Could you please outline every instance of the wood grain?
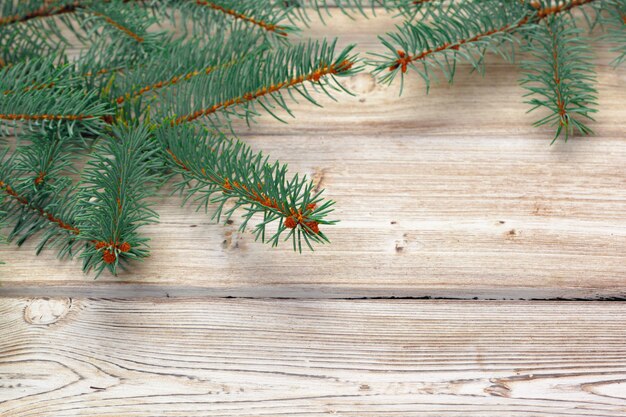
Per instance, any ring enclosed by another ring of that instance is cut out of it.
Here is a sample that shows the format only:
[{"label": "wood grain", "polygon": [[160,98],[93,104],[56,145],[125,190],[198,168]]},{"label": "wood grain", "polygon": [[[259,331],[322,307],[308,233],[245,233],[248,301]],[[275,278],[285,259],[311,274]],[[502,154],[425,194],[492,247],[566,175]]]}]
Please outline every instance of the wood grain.
[{"label": "wood grain", "polygon": [[506,417],[537,416],[624,416],[626,412],[626,303],[484,302],[454,302],[302,300],[183,299],[171,300],[13,299],[0,299],[0,417],[151,416],[369,416]]},{"label": "wood grain", "polygon": [[[293,254],[288,243],[276,250],[254,242],[250,233],[238,233],[239,219],[227,226],[212,224],[207,215],[180,206],[180,198],[163,196],[157,200],[162,223],[143,229],[151,239],[152,257],[119,277],[102,277],[96,282],[81,273],[79,263],[55,261],[52,251],[35,257],[32,244],[0,249],[0,258],[8,263],[0,269],[0,295],[75,295],[94,296],[184,295],[313,297],[412,296],[507,298],[540,298],[563,297],[596,298],[626,296],[626,70],[608,67],[612,55],[605,46],[596,46],[600,111],[592,126],[597,135],[549,145],[552,131],[530,126],[539,115],[527,115],[517,68],[494,58],[489,62],[484,79],[461,66],[454,86],[435,86],[428,97],[418,76],[407,77],[404,96],[398,98],[398,85],[383,87],[365,72],[345,82],[356,96],[341,95],[337,103],[322,97],[323,110],[304,102],[293,106],[296,117],[286,126],[265,115],[252,127],[239,126],[238,133],[253,146],[290,165],[290,171],[310,175],[336,203],[337,226],[324,228],[333,243],[303,255]],[[385,15],[369,20],[336,16],[325,27],[316,21],[304,36],[339,36],[342,44],[357,43],[359,52],[381,50],[376,36],[392,29],[394,20]]]}]

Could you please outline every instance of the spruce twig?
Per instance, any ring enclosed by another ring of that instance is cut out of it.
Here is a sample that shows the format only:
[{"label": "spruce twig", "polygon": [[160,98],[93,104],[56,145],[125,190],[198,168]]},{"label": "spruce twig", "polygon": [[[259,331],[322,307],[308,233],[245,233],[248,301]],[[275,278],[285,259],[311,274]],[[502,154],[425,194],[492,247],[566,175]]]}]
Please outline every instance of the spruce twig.
[{"label": "spruce twig", "polygon": [[130,260],[137,260],[147,256],[146,238],[139,235],[137,231],[140,227],[156,221],[157,215],[145,200],[154,192],[160,165],[155,155],[160,151],[150,140],[151,134],[145,126],[122,127],[114,125],[110,136],[101,139],[94,149],[93,156],[84,171],[77,195],[78,203],[76,218],[80,228],[80,238],[91,243],[81,254],[85,271],[95,270],[98,275],[106,268],[114,274]]},{"label": "spruce twig", "polygon": [[[283,233],[287,232],[286,239],[292,239],[294,250],[302,251],[302,240],[313,251],[312,243],[328,243],[328,239],[319,226],[337,223],[326,219],[334,202],[321,200],[322,191],[314,192],[314,186],[306,177],[300,178],[296,175],[290,181],[287,177],[287,166],[269,160],[260,153],[253,153],[250,148],[239,141],[230,140],[219,134],[213,134],[191,123],[180,126],[164,126],[155,133],[162,146],[164,159],[171,169],[182,176],[175,188],[186,194],[185,200],[192,200],[200,207],[208,208],[209,203],[217,204],[217,208],[213,216],[219,221],[224,213],[227,221],[238,208],[244,208],[243,221],[239,230],[244,231],[252,218],[259,213],[264,220],[255,226],[254,235],[263,242],[270,242],[274,247],[278,244]],[[266,232],[267,225],[278,221],[277,230],[269,237]],[[234,202],[233,206],[224,211],[228,201]]]},{"label": "spruce twig", "polygon": [[[473,69],[483,72],[486,53],[493,52],[514,63],[517,45],[522,43],[522,51],[536,59],[524,66],[529,74],[523,81],[535,95],[554,96],[554,108],[546,102],[536,99],[530,100],[534,107],[548,107],[554,114],[538,121],[537,125],[551,123],[555,117],[559,120],[555,125],[557,138],[562,134],[566,140],[574,130],[584,134],[591,134],[591,129],[581,122],[581,118],[591,119],[590,113],[595,112],[595,91],[592,65],[582,41],[574,38],[584,36],[583,30],[576,28],[576,20],[570,13],[575,10],[580,10],[592,29],[598,23],[609,22],[616,6],[613,0],[567,0],[563,1],[541,0],[520,1],[508,0],[495,0],[477,1],[468,0],[464,1],[452,1],[444,10],[438,3],[433,14],[437,17],[431,22],[407,21],[394,32],[380,38],[389,51],[385,54],[376,54],[372,62],[376,67],[374,71],[383,83],[391,83],[397,76],[401,77],[401,92],[405,74],[410,69],[414,69],[424,80],[428,91],[438,69],[451,84],[454,78],[458,63],[464,61],[469,63]],[[535,71],[540,66],[546,45],[540,38],[550,40],[549,53],[551,61],[549,75]],[[548,32],[556,21],[563,22],[556,32]],[[624,34],[622,26],[612,37],[617,39]],[[596,17],[589,17],[587,10],[593,11]],[[427,7],[430,2],[425,2],[420,6]]]},{"label": "spruce twig", "polygon": [[567,25],[569,17],[561,15],[552,15],[535,25],[531,30],[527,31],[528,40],[524,48],[532,58],[522,63],[525,74],[521,84],[530,91],[528,95],[533,98],[528,102],[533,106],[532,110],[541,107],[548,109],[550,114],[536,122],[537,127],[548,123],[556,126],[555,140],[563,133],[566,141],[574,129],[586,135],[593,131],[580,120],[585,118],[592,120],[591,114],[597,111],[590,106],[596,106],[595,78],[593,74],[589,49],[581,35],[583,31],[572,25]]}]

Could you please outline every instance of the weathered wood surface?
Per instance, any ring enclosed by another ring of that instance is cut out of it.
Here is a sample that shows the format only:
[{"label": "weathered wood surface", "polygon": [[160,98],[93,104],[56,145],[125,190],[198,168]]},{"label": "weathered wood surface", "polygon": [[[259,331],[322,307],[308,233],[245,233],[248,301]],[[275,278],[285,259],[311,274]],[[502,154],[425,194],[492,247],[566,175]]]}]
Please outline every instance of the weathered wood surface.
[{"label": "weathered wood surface", "polygon": [[390,300],[347,301],[343,300],[297,300],[185,299],[167,300],[33,299],[0,299],[0,417],[149,416],[369,416],[506,417],[531,416],[626,416],[626,304],[606,302],[438,302]]},{"label": "weathered wood surface", "polygon": [[[265,115],[252,128],[240,127],[241,136],[254,147],[290,164],[290,171],[310,174],[336,203],[337,226],[323,228],[333,242],[313,253],[293,254],[289,242],[277,250],[253,241],[251,234],[237,232],[239,221],[227,226],[212,224],[208,215],[181,206],[179,197],[159,198],[160,224],[144,229],[151,239],[152,257],[119,277],[104,276],[96,282],[81,273],[79,263],[55,261],[52,251],[35,257],[32,243],[22,248],[1,248],[0,295],[40,294],[100,296],[145,295],[204,295],[348,297],[373,296],[433,296],[506,298],[585,297],[624,297],[626,293],[626,71],[607,66],[612,57],[605,46],[595,48],[598,66],[600,112],[592,126],[597,135],[549,145],[552,131],[530,127],[538,115],[526,115],[516,67],[492,58],[483,78],[461,66],[454,86],[435,86],[428,97],[417,74],[407,78],[404,95],[398,98],[398,86],[383,87],[364,72],[345,83],[357,96],[340,95],[338,103],[322,97],[322,110],[305,103],[293,106],[296,117],[286,126]],[[314,37],[339,35],[342,44],[357,43],[360,52],[381,50],[375,36],[393,28],[391,17],[351,20],[338,14],[326,27],[316,23],[305,33]]]}]

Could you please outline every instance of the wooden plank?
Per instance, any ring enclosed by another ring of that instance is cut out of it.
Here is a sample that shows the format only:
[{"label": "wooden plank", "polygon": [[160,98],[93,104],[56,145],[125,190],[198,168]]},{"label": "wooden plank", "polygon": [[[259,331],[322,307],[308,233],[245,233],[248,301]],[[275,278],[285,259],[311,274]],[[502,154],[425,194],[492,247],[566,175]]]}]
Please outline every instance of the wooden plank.
[{"label": "wooden plank", "polygon": [[[0,268],[0,295],[73,295],[98,296],[149,295],[207,295],[315,297],[410,296],[513,298],[579,297],[594,298],[626,296],[626,112],[626,71],[607,66],[613,55],[602,45],[596,47],[600,111],[593,126],[597,136],[550,144],[551,130],[530,127],[537,115],[526,115],[516,67],[492,58],[485,78],[469,73],[467,66],[460,66],[455,86],[435,86],[427,97],[422,83],[415,74],[407,78],[404,95],[398,98],[398,86],[384,87],[364,73],[346,81],[356,97],[340,96],[338,103],[322,98],[323,110],[306,103],[294,105],[295,119],[286,126],[265,115],[252,127],[239,126],[240,135],[255,148],[289,164],[291,172],[311,175],[336,203],[336,218],[342,221],[336,226],[323,228],[333,242],[313,253],[293,254],[288,243],[276,250],[254,242],[250,233],[238,233],[239,219],[227,226],[212,224],[208,216],[180,206],[180,198],[164,196],[158,200],[161,223],[144,229],[151,239],[152,257],[119,277],[104,276],[95,283],[80,272],[79,262],[58,262],[51,251],[35,258],[33,246],[0,248],[0,258],[8,264]],[[381,50],[375,35],[391,30],[394,21],[388,15],[369,20],[337,16],[326,27],[315,21],[305,36],[339,36],[343,45],[358,42],[360,52]]]},{"label": "wooden plank", "polygon": [[57,299],[0,299],[0,415],[4,417],[129,416],[324,416],[495,416],[624,416],[626,412],[626,303],[480,302],[289,300],[193,299],[147,300]]}]

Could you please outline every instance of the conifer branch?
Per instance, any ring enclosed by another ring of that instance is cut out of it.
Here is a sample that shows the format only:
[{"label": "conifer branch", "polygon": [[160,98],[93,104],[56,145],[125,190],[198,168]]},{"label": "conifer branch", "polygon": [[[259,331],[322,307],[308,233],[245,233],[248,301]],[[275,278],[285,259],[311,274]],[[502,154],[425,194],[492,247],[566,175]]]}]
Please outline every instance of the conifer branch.
[{"label": "conifer branch", "polygon": [[59,257],[71,256],[74,247],[79,241],[78,235],[80,231],[76,225],[72,214],[75,201],[70,198],[71,188],[68,181],[62,181],[53,188],[38,189],[34,187],[32,181],[18,181],[15,177],[14,158],[6,158],[6,153],[0,159],[0,191],[6,196],[2,202],[0,209],[6,213],[6,218],[13,222],[13,229],[9,236],[9,240],[16,240],[19,246],[30,237],[38,233],[43,232],[40,242],[37,248],[37,254],[46,246],[56,245],[61,247]]},{"label": "conifer branch", "polygon": [[14,203],[11,211],[7,210],[17,221],[10,238],[19,237],[20,244],[42,229],[45,231],[37,250],[42,250],[50,240],[63,242],[61,255],[72,255],[71,250],[81,239],[79,226],[74,216],[74,207],[76,200],[72,194],[74,189],[71,185],[72,180],[64,174],[76,172],[73,165],[74,153],[85,144],[80,132],[75,131],[73,136],[69,135],[66,129],[51,129],[47,128],[29,134],[21,139],[22,145],[17,148],[10,158],[1,161],[0,173],[3,179],[5,194],[10,195]]},{"label": "conifer branch", "polygon": [[[276,39],[284,42],[290,33],[295,32],[297,28],[281,23],[289,18],[289,14],[293,7],[280,0],[239,0],[235,2],[224,0],[191,0],[187,1],[173,0],[158,0],[152,3],[165,15],[169,15],[173,24],[177,23],[172,11],[176,10],[180,12],[185,22],[191,24],[194,35],[213,33],[217,31],[238,31],[245,30],[254,32],[268,40]],[[186,35],[187,27],[183,26]]]},{"label": "conifer branch", "polygon": [[435,20],[447,13],[452,9],[459,0],[395,0],[400,3],[399,8],[405,19],[410,21],[419,17],[422,19],[431,18]]},{"label": "conifer branch", "polygon": [[15,65],[11,65],[1,70],[0,90],[4,96],[18,92],[27,93],[27,92],[49,88],[62,88],[77,87],[79,83],[73,79],[72,66],[67,64],[56,65],[54,56],[35,59],[28,63],[19,63]]},{"label": "conifer branch", "polygon": [[[41,32],[37,34],[33,28],[22,28],[7,30],[0,29],[0,66],[0,70],[12,67],[14,64],[32,59],[40,58],[43,56],[53,56],[58,57],[63,55],[64,40],[44,36]],[[42,32],[48,28],[39,28]]]},{"label": "conifer branch", "polygon": [[73,67],[69,65],[55,66],[50,58],[41,58],[17,64],[0,70],[0,90],[7,94],[0,94],[0,123],[0,127],[8,127],[20,121],[26,122],[32,128],[38,128],[55,125],[66,124],[70,130],[79,125],[97,133],[102,125],[102,118],[114,114],[111,105],[100,100],[97,91],[85,91],[83,80],[77,77]]},{"label": "conifer branch", "polygon": [[203,110],[199,110],[189,115],[180,116],[171,122],[172,126],[187,122],[190,122],[200,117],[209,115],[221,110],[234,106],[258,99],[264,96],[274,94],[280,90],[296,86],[306,81],[315,82],[319,82],[321,78],[330,75],[336,75],[352,69],[354,62],[346,60],[337,64],[325,65],[306,75],[301,75],[288,81],[283,81],[261,88],[254,92],[247,92],[239,97],[233,98],[216,104]]},{"label": "conifer branch", "polygon": [[156,173],[160,166],[156,155],[159,150],[150,139],[150,134],[147,128],[141,126],[133,127],[112,126],[112,136],[103,138],[95,147],[93,156],[84,171],[78,194],[79,204],[76,217],[80,225],[81,238],[93,243],[85,247],[81,255],[84,261],[84,271],[95,270],[98,276],[105,268],[116,275],[118,267],[123,267],[129,260],[145,258],[148,254],[146,247],[147,238],[139,236],[137,231],[140,227],[155,221],[158,216],[149,206],[145,199],[153,193],[156,180]]},{"label": "conifer branch", "polygon": [[[58,20],[67,26],[70,20],[72,3],[67,0],[59,1],[54,7],[50,7],[39,0],[12,1],[0,2],[0,17],[5,24],[0,24],[0,57],[4,68],[7,64],[11,64],[35,57],[50,56],[59,56],[63,46],[67,44],[67,41],[59,29]],[[47,19],[47,14],[57,16],[57,19]]]},{"label": "conifer branch", "polygon": [[581,37],[582,30],[566,23],[569,18],[554,14],[527,31],[528,41],[523,48],[533,59],[521,63],[526,74],[521,83],[529,91],[528,95],[533,97],[528,103],[533,106],[531,111],[539,107],[546,109],[551,113],[534,124],[538,126],[549,124],[556,126],[555,141],[562,132],[566,140],[575,129],[586,135],[592,132],[580,119],[584,118],[592,120],[591,113],[595,112],[596,91],[593,85],[595,78],[593,73],[589,48]]},{"label": "conifer branch", "polygon": [[0,180],[0,189],[7,195],[20,205],[33,212],[42,218],[54,224],[60,228],[78,236],[80,230],[71,224],[66,222],[52,213],[47,211],[43,208],[39,207],[32,203],[24,196],[17,193],[11,186],[1,179]]},{"label": "conifer branch", "polygon": [[604,39],[614,45],[610,50],[618,55],[611,63],[616,67],[620,65],[626,61],[626,0],[615,0],[615,4],[612,4],[608,11],[608,19],[607,17],[608,30]]},{"label": "conifer branch", "polygon": [[[38,248],[39,252],[50,240],[63,242],[61,256],[74,255],[73,250],[78,243],[84,243],[81,247],[85,270],[95,269],[98,274],[106,268],[115,273],[119,264],[146,256],[145,239],[137,236],[135,232],[137,228],[154,220],[156,215],[142,200],[151,193],[156,168],[160,165],[154,155],[159,151],[148,138],[146,129],[137,129],[134,134],[130,130],[113,127],[113,138],[106,138],[105,143],[96,146],[97,155],[87,166],[80,187],[75,192],[68,177],[60,177],[59,172],[69,167],[69,160],[60,158],[60,153],[70,153],[73,146],[71,138],[63,139],[54,131],[48,131],[50,137],[42,137],[38,145],[33,137],[33,145],[19,148],[17,153],[0,165],[0,189],[14,204],[8,205],[10,217],[18,220],[11,237],[20,236],[19,245],[42,228],[47,229]],[[20,192],[10,185],[7,179],[21,174]],[[51,185],[47,177],[57,179]],[[119,142],[121,134],[125,134],[123,143]],[[32,171],[39,173],[32,177]]]},{"label": "conifer branch", "polygon": [[[48,88],[52,88],[55,86],[55,82],[48,82],[50,83],[46,83],[37,85],[27,86],[23,87],[22,92],[27,92],[31,91],[44,89]],[[1,93],[4,95],[14,94],[16,92],[12,90],[5,90]]]},{"label": "conifer branch", "polygon": [[24,121],[39,121],[46,120],[55,121],[53,120],[62,121],[78,121],[96,119],[101,119],[103,116],[99,116],[87,114],[4,114],[0,113],[0,119],[5,120],[15,121],[19,120]]},{"label": "conifer branch", "polygon": [[269,32],[273,32],[280,36],[289,36],[285,28],[272,23],[268,23],[263,20],[257,19],[253,17],[229,8],[227,8],[213,1],[200,0],[196,0],[197,5],[209,7],[234,18],[244,21],[257,26]]},{"label": "conifer branch", "polygon": [[218,66],[208,66],[200,70],[195,70],[175,75],[168,79],[139,87],[138,86],[132,91],[118,97],[114,100],[118,104],[123,104],[126,100],[138,98],[141,95],[161,89],[173,86],[180,82],[189,80],[200,75],[207,75],[218,69],[227,67],[234,64],[234,60],[229,63]]},{"label": "conifer branch", "polygon": [[96,16],[101,17],[104,21],[127,35],[136,41],[140,43],[144,42],[144,38],[122,24],[114,20],[110,17],[100,12],[96,11],[92,13]]},{"label": "conifer branch", "polygon": [[[388,83],[394,79],[398,72],[405,74],[410,66],[416,69],[425,80],[428,87],[431,76],[427,68],[434,66],[442,69],[450,82],[454,75],[455,64],[458,58],[465,58],[478,70],[477,64],[482,65],[484,53],[489,50],[502,55],[503,51],[499,42],[514,42],[513,34],[525,26],[542,20],[549,16],[568,12],[573,9],[600,0],[570,0],[554,4],[550,1],[533,0],[529,3],[530,7],[520,1],[493,1],[487,0],[480,2],[466,1],[451,5],[445,14],[439,15],[438,19],[431,24],[406,22],[397,33],[389,33],[381,39],[384,45],[391,51],[391,55],[378,55],[381,59],[372,62],[377,66],[375,72],[383,74],[381,80]],[[454,55],[452,64],[444,57],[449,53]],[[444,55],[441,61],[434,57],[438,54]],[[480,59],[472,58],[471,53],[477,54]],[[461,49],[474,49],[461,54]],[[421,69],[416,66],[417,61],[422,63]],[[427,62],[427,58],[433,58],[433,63]]]},{"label": "conifer branch", "polygon": [[[591,65],[584,46],[577,40],[568,39],[572,34],[559,25],[559,33],[551,33],[553,22],[567,17],[567,26],[576,27],[572,10],[580,8],[591,28],[604,19],[605,12],[613,4],[612,0],[567,0],[563,1],[543,0],[518,1],[514,0],[479,1],[451,2],[448,8],[431,23],[407,22],[395,33],[391,33],[380,39],[390,52],[373,61],[376,66],[375,73],[379,74],[381,81],[389,83],[399,74],[403,79],[409,68],[413,68],[425,80],[427,91],[434,76],[433,68],[440,70],[449,82],[453,81],[458,61],[466,61],[476,70],[483,71],[485,54],[490,51],[513,62],[517,43],[524,42],[523,50],[541,62],[548,61],[548,55],[553,56],[551,66],[540,64],[545,68],[543,74],[538,74],[529,66],[527,71],[531,80],[525,80],[534,95],[545,96],[551,100],[532,99],[531,103],[536,107],[549,107],[554,114],[536,124],[550,123],[556,119],[556,138],[563,132],[566,139],[574,129],[586,134],[592,132],[578,119],[590,117],[595,97]],[[584,5],[595,12],[595,19],[589,18]],[[563,65],[573,61],[582,67],[568,66],[564,69]],[[564,35],[567,39],[558,39]],[[547,26],[542,23],[549,21]]]},{"label": "conifer branch", "polygon": [[50,17],[75,12],[80,5],[79,1],[74,3],[56,6],[49,6],[45,4],[34,10],[28,11],[22,14],[17,14],[12,16],[0,17],[0,26],[18,23],[23,23],[36,18]]},{"label": "conifer branch", "polygon": [[[0,26],[9,24],[26,22],[32,19],[38,18],[49,17],[75,12],[79,10],[84,10],[90,6],[90,2],[85,2],[75,1],[68,4],[56,5],[58,6],[44,4],[40,7],[34,10],[25,12],[24,14],[5,17],[0,17]],[[143,42],[143,38],[121,23],[115,20],[101,11],[94,10],[92,13],[101,18],[107,23],[131,37],[138,42]],[[101,3],[111,3],[111,1],[104,1]]]},{"label": "conifer branch", "polygon": [[135,68],[140,68],[145,59],[159,49],[153,44],[139,43],[126,35],[122,35],[122,39],[117,39],[116,43],[105,37],[98,37],[93,40],[89,48],[80,55],[74,63],[76,73],[82,80],[88,89],[104,93],[111,87],[111,80],[116,79],[125,71]]},{"label": "conifer branch", "polygon": [[[176,41],[167,44],[139,67],[129,69],[122,74],[114,85],[112,93],[118,95],[114,102],[121,104],[131,99],[135,99],[147,93],[174,86],[188,81],[196,77],[206,76],[217,70],[224,70],[244,60],[253,58],[266,49],[264,46],[257,46],[258,36],[252,36],[247,32],[239,32],[226,39],[223,34],[216,34],[208,42],[192,40]],[[176,56],[177,60],[172,60],[171,56]]]},{"label": "conifer branch", "polygon": [[157,23],[157,20],[144,8],[136,4],[131,4],[125,5],[123,1],[117,0],[113,0],[108,2],[95,2],[86,3],[82,8],[82,16],[81,26],[85,28],[90,33],[94,34],[101,28],[106,31],[111,39],[115,40],[116,36],[116,32],[123,35],[129,39],[140,44],[144,43],[147,39],[151,42],[163,38],[161,34],[156,35],[148,33],[148,27],[153,24]]},{"label": "conifer branch", "polygon": [[[176,186],[185,199],[201,206],[216,205],[215,218],[229,217],[241,208],[243,231],[253,218],[259,220],[253,230],[257,239],[277,245],[282,238],[291,239],[296,250],[328,241],[322,230],[334,202],[324,200],[311,181],[297,175],[288,178],[286,165],[275,162],[238,141],[222,136],[234,117],[251,121],[263,109],[281,121],[277,109],[291,114],[288,104],[300,96],[317,105],[315,91],[332,96],[343,89],[338,78],[352,75],[360,69],[350,47],[335,52],[336,43],[318,42],[289,46],[287,36],[297,29],[285,24],[306,16],[304,5],[313,4],[319,13],[336,5],[345,14],[381,8],[399,13],[409,21],[381,39],[389,52],[376,59],[376,71],[386,83],[414,68],[429,85],[438,69],[452,83],[458,62],[467,61],[474,70],[483,71],[485,55],[490,51],[512,61],[519,42],[530,59],[524,63],[523,86],[529,90],[531,105],[549,113],[536,124],[552,124],[566,138],[575,131],[587,133],[591,130],[581,122],[595,111],[595,88],[588,50],[570,12],[578,7],[592,28],[598,22],[611,28],[608,37],[617,43],[617,63],[623,60],[625,0],[342,0],[334,3],[327,0],[138,0],[91,0],[11,1],[0,4],[0,57],[0,129],[21,134],[13,156],[0,155],[0,212],[6,212],[14,227],[10,237],[19,243],[43,231],[39,250],[49,242],[62,244],[60,255],[74,255],[79,247],[85,270],[118,272],[128,261],[147,257],[147,239],[139,235],[139,228],[157,218],[145,198],[151,195],[159,178],[176,174],[180,179]],[[76,187],[66,173],[72,171],[74,153],[95,142],[94,152]],[[68,44],[60,29],[59,19],[88,47],[71,63],[62,48]],[[160,16],[182,16],[184,36],[150,29]],[[190,25],[198,39],[190,39],[186,30]],[[618,9],[619,21],[606,15]],[[594,19],[587,16],[586,9],[595,11]]]},{"label": "conifer branch", "polygon": [[115,69],[107,68],[103,68],[96,71],[88,71],[83,74],[84,77],[94,77],[100,75],[108,74],[117,71],[121,70],[121,68],[113,68]]},{"label": "conifer branch", "polygon": [[516,41],[511,35],[513,31],[526,24],[530,19],[527,9],[512,1],[504,2],[487,0],[483,2],[462,2],[454,5],[454,11],[442,14],[431,23],[415,22],[407,22],[394,33],[390,33],[380,39],[391,52],[387,55],[378,55],[379,59],[371,62],[376,65],[375,73],[382,74],[381,82],[391,83],[399,72],[403,77],[409,68],[415,69],[425,81],[428,90],[432,76],[432,69],[440,69],[451,83],[455,74],[457,60],[464,60],[470,63],[474,69],[482,71],[485,52],[489,50],[502,55],[507,59],[511,59],[503,47],[504,42],[512,44]]},{"label": "conifer branch", "polygon": [[330,95],[330,89],[342,90],[335,77],[352,75],[358,70],[355,66],[356,60],[350,53],[352,45],[335,56],[334,43],[310,43],[269,51],[257,60],[247,60],[227,71],[216,72],[199,80],[193,80],[176,90],[177,101],[176,107],[158,108],[160,119],[168,120],[172,126],[192,121],[204,116],[209,118],[210,123],[215,124],[220,116],[227,121],[232,114],[249,119],[255,115],[254,103],[257,103],[272,115],[280,120],[272,110],[277,106],[289,111],[281,92],[294,90],[312,103],[317,104],[315,100],[307,91],[306,85],[319,86],[326,94]]},{"label": "conifer branch", "polygon": [[78,133],[74,137],[70,136],[62,129],[47,129],[42,131],[34,132],[22,138],[21,142],[31,142],[18,147],[14,153],[14,175],[19,175],[21,183],[25,185],[30,185],[38,192],[47,192],[56,193],[59,187],[63,188],[72,181],[63,175],[67,173],[76,173],[73,164],[74,154],[86,144]]},{"label": "conifer branch", "polygon": [[[156,135],[162,145],[164,159],[173,172],[182,175],[183,180],[177,184],[177,189],[186,193],[185,201],[192,199],[200,206],[208,207],[209,202],[218,205],[213,217],[219,221],[227,202],[231,200],[235,204],[224,213],[227,219],[241,206],[244,210],[244,220],[239,230],[245,230],[249,221],[257,214],[263,216],[263,221],[255,226],[254,232],[257,239],[277,245],[283,233],[287,232],[286,240],[292,238],[294,249],[302,251],[302,240],[313,250],[312,243],[323,243],[329,241],[318,225],[335,223],[324,218],[331,212],[332,201],[322,202],[321,192],[315,192],[313,184],[304,177],[300,179],[297,175],[291,180],[286,178],[287,167],[276,162],[271,164],[268,157],[253,153],[249,147],[238,141],[232,141],[218,134],[197,131],[202,128],[190,124],[160,128]],[[266,225],[278,222],[277,230],[268,238],[266,234]]]}]

